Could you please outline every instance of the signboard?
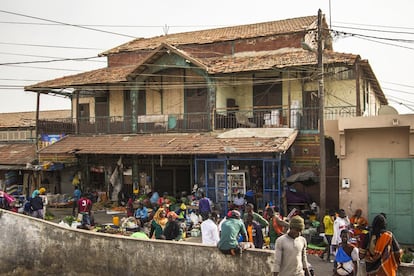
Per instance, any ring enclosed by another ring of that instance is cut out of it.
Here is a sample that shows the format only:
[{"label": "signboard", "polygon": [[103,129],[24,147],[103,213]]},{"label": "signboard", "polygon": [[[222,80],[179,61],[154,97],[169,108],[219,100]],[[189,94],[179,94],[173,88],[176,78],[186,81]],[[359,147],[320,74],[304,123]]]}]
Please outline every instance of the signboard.
[{"label": "signboard", "polygon": [[40,148],[43,148],[48,146],[58,141],[64,137],[66,135],[62,134],[43,134],[41,135],[40,144]]}]

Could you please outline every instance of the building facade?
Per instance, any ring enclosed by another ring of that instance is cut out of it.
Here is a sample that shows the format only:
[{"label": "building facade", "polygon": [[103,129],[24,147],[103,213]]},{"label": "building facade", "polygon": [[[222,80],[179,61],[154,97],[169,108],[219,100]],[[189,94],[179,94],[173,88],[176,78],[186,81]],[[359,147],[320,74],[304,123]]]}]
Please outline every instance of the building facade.
[{"label": "building facade", "polygon": [[[320,16],[309,16],[262,23],[136,39],[100,54],[107,57],[108,65],[104,68],[35,84],[24,89],[38,93],[61,93],[71,98],[73,115],[71,123],[62,124],[69,136],[39,152],[41,161],[78,162],[86,185],[101,190],[110,190],[117,185],[110,185],[116,168],[121,168],[126,175],[121,174],[120,183],[130,191],[144,191],[148,189],[175,194],[181,191],[190,192],[195,184],[203,188],[214,201],[222,201],[224,210],[235,192],[254,191],[259,207],[270,201],[282,206],[283,192],[287,187],[284,181],[290,174],[310,170],[319,176],[319,105],[318,82],[320,78],[318,56],[314,51],[304,50],[303,45],[315,50],[319,40],[323,46],[322,59],[324,66],[324,120],[365,115],[374,116],[387,101],[368,62],[357,55],[334,52],[326,21]],[[325,138],[328,142],[328,178],[332,180],[332,189],[337,189],[338,165],[330,138]],[[318,186],[314,185],[308,192],[315,195],[314,201],[318,202]],[[46,131],[52,121],[38,121]],[[130,148],[124,148],[119,140],[126,142]],[[335,208],[338,202],[332,202],[330,207]],[[295,138],[302,142],[295,145]]]}]

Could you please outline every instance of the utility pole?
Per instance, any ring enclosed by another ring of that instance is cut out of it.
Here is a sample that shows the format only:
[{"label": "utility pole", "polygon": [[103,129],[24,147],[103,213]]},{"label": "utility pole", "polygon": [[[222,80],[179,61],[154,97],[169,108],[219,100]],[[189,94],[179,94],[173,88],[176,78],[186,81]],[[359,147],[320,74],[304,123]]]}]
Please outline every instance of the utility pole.
[{"label": "utility pole", "polygon": [[318,77],[319,83],[318,87],[319,105],[319,129],[320,151],[320,212],[320,216],[324,216],[326,208],[326,165],[325,142],[324,114],[324,77],[323,54],[323,46],[322,23],[322,12],[319,8],[318,12],[317,51],[318,73]]}]

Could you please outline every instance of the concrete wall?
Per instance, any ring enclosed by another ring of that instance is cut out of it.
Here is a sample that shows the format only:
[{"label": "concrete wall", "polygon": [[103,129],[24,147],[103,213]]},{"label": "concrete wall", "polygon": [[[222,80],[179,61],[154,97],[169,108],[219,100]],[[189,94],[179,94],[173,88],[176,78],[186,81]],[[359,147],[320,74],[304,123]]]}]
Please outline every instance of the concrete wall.
[{"label": "concrete wall", "polygon": [[139,240],[125,236],[118,236],[75,229],[71,229],[49,222],[10,212],[0,209],[0,271],[7,275],[165,275],[169,273],[177,275],[271,275],[271,267],[274,254],[268,250],[246,250],[241,257],[236,257],[224,255],[215,247],[204,246],[200,244],[150,240]]},{"label": "concrete wall", "polygon": [[[335,152],[340,160],[339,191],[339,207],[348,210],[360,208],[368,211],[368,158],[412,158],[414,150],[414,115],[380,115],[382,116],[368,117],[340,118],[338,121],[329,121],[326,125],[326,134],[334,139],[335,143]],[[348,189],[341,189],[341,178],[349,178],[352,186]]]}]

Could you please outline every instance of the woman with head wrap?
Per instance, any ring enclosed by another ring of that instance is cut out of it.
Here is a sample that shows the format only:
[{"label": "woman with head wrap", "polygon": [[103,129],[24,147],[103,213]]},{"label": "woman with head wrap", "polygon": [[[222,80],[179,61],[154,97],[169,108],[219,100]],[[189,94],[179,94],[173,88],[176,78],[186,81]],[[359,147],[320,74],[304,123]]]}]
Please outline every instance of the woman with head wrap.
[{"label": "woman with head wrap", "polygon": [[164,209],[165,208],[159,208],[154,215],[153,219],[151,222],[151,228],[149,236],[151,238],[160,239],[164,239],[163,232],[168,220],[166,217],[166,213]]},{"label": "woman with head wrap", "polygon": [[34,192],[33,190],[32,196],[30,200],[30,207],[31,215],[34,217],[43,219],[44,215],[43,210],[43,201],[41,197],[39,196],[40,194],[39,190],[35,190]]},{"label": "woman with head wrap", "polygon": [[368,225],[368,221],[362,215],[362,209],[357,209],[354,214],[350,219],[350,226],[353,231],[354,237],[358,239],[359,241],[359,246],[362,247],[364,243],[365,235],[365,234],[369,232],[366,230]]},{"label": "woman with head wrap", "polygon": [[166,240],[174,240],[178,241],[182,239],[183,230],[182,229],[179,221],[177,220],[178,216],[175,212],[169,212],[167,215],[168,221],[165,227],[163,234]]},{"label": "woman with head wrap", "polygon": [[386,230],[386,219],[384,215],[380,214],[375,217],[372,223],[372,228],[368,245],[367,254],[365,258],[367,275],[384,275],[395,276],[401,260],[402,251],[397,241],[391,232]]}]

